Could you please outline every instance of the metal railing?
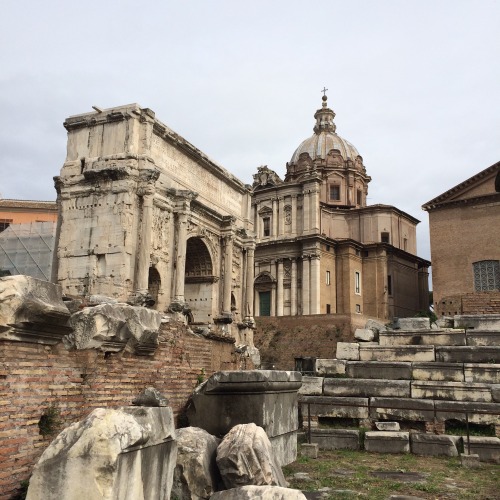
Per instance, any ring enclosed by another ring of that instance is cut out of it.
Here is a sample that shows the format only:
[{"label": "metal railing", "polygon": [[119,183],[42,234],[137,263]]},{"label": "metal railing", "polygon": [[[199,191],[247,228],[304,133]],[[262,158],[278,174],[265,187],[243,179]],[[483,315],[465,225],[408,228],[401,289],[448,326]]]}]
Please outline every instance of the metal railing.
[{"label": "metal railing", "polygon": [[[367,405],[339,402],[330,402],[320,401],[316,402],[306,401],[299,401],[300,408],[307,405],[307,442],[311,444],[311,405],[320,406],[335,406],[343,408],[360,408],[367,409],[369,419],[372,409],[384,409],[404,411],[414,411],[429,412],[433,411],[434,415],[434,422],[437,422],[437,413],[448,413],[465,415],[467,449],[467,453],[470,454],[470,436],[469,415],[489,415],[500,416],[500,412],[483,409],[476,409],[472,411],[463,409],[453,409],[419,408],[420,407],[404,408],[380,404],[370,405],[370,400],[368,399]],[[355,417],[338,417],[341,418],[357,418]],[[414,420],[418,422],[423,420]]]}]

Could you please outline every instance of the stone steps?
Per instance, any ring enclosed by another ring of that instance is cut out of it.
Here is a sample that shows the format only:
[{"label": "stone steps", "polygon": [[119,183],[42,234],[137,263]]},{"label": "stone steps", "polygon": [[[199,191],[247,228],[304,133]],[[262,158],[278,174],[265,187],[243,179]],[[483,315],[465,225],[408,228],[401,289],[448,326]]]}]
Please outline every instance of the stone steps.
[{"label": "stone steps", "polygon": [[379,337],[379,346],[428,345],[466,346],[466,339],[465,330],[452,330],[438,331],[434,330],[422,331],[397,331],[380,332]]},{"label": "stone steps", "polygon": [[437,346],[435,349],[435,360],[441,362],[455,362],[478,363],[500,363],[500,346]]}]

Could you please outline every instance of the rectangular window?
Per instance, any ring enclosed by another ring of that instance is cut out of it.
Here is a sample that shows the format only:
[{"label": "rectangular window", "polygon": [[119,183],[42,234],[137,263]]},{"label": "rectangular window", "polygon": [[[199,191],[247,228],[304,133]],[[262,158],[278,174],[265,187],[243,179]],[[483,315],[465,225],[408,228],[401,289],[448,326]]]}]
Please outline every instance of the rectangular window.
[{"label": "rectangular window", "polygon": [[355,274],[355,293],[357,294],[361,294],[361,287],[360,276],[360,272],[356,271]]},{"label": "rectangular window", "polygon": [[361,306],[360,304],[356,304],[356,313],[360,314],[361,312]]},{"label": "rectangular window", "polygon": [[392,277],[393,276],[389,275],[387,277],[387,287],[388,295],[392,296]]},{"label": "rectangular window", "polygon": [[326,304],[326,314],[331,314],[331,306],[330,304]]},{"label": "rectangular window", "polygon": [[404,238],[403,241],[403,250],[406,251],[407,251],[407,242],[408,242],[407,238]]},{"label": "rectangular window", "polygon": [[330,285],[331,283],[331,278],[330,271],[326,271],[326,285]]},{"label": "rectangular window", "polygon": [[358,189],[357,192],[357,205],[359,205],[359,207],[362,203],[362,191]]},{"label": "rectangular window", "polygon": [[263,236],[270,236],[270,217],[264,217],[263,220]]},{"label": "rectangular window", "polygon": [[340,186],[338,185],[330,185],[330,200],[335,201],[339,201],[340,199]]},{"label": "rectangular window", "polygon": [[1,232],[8,228],[13,221],[13,219],[0,219],[0,232]]},{"label": "rectangular window", "polygon": [[390,243],[390,234],[387,232],[382,232],[381,235],[381,242],[384,243]]}]

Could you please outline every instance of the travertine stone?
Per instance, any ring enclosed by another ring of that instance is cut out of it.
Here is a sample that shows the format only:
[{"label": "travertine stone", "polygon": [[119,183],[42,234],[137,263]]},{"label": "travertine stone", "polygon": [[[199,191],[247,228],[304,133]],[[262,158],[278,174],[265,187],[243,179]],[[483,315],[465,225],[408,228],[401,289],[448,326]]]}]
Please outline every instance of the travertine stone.
[{"label": "travertine stone", "polygon": [[411,378],[414,380],[425,381],[447,381],[464,382],[464,367],[462,363],[452,363],[430,362],[416,362],[412,364],[412,374]]},{"label": "travertine stone", "polygon": [[216,465],[216,450],[221,441],[200,428],[188,427],[176,430],[177,445],[178,449],[172,489],[172,496],[180,500],[196,500],[209,498],[218,489],[218,485],[221,481],[220,475]]},{"label": "travertine stone", "polygon": [[[296,460],[296,443],[295,434],[298,429],[297,391],[301,386],[302,375],[296,372],[265,370],[247,370],[245,371],[223,371],[215,373],[204,383],[197,387],[192,396],[190,405],[187,410],[187,415],[190,425],[202,428],[213,435],[225,435],[234,425],[252,422],[264,428],[272,442],[278,462],[283,466]],[[285,435],[287,444],[282,441]],[[285,451],[287,455],[280,455]]]},{"label": "travertine stone", "polygon": [[436,361],[447,362],[482,363],[500,363],[500,346],[438,346],[435,348],[436,352]]},{"label": "travertine stone", "polygon": [[454,457],[458,456],[458,450],[461,446],[462,437],[457,436],[439,435],[424,433],[412,432],[410,436],[411,452],[418,455],[435,456],[449,456]]},{"label": "travertine stone", "polygon": [[500,364],[476,363],[464,363],[464,374],[466,382],[484,383],[493,384],[500,384]]},{"label": "travertine stone", "polygon": [[359,351],[360,347],[358,343],[354,343],[338,342],[337,345],[337,359],[346,360],[359,360],[360,356]]},{"label": "travertine stone", "polygon": [[500,346],[500,329],[496,330],[485,330],[481,331],[475,330],[468,330],[466,340],[467,338],[467,345],[476,346]]},{"label": "travertine stone", "polygon": [[[436,416],[438,420],[442,421],[454,419],[464,422],[466,421],[466,411],[468,414],[469,422],[483,424],[494,424],[499,421],[500,407],[500,403],[487,403],[463,401],[445,401],[435,400],[434,403],[436,411]],[[482,411],[486,413],[481,413]]]},{"label": "travertine stone", "polygon": [[321,377],[302,376],[302,385],[299,390],[299,394],[312,395],[322,395],[323,391],[323,378]]},{"label": "travertine stone", "polygon": [[374,331],[370,329],[356,329],[354,335],[355,339],[364,342],[370,342],[374,341],[378,338],[377,337]]},{"label": "travertine stone", "polygon": [[0,338],[12,340],[45,344],[56,344],[71,331],[68,325],[70,313],[62,300],[61,287],[49,282],[22,275],[0,277]]},{"label": "travertine stone", "polygon": [[480,461],[487,462],[491,462],[495,463],[500,464],[500,439],[497,437],[490,437],[470,436],[470,453],[479,455]]},{"label": "travertine stone", "polygon": [[419,330],[430,330],[430,322],[429,318],[419,317],[411,317],[409,318],[398,318],[395,322],[395,328],[402,330],[410,331]]},{"label": "travertine stone", "polygon": [[455,327],[462,328],[473,329],[477,331],[484,330],[495,330],[500,331],[500,314],[478,314],[476,315],[455,315],[454,318]]},{"label": "travertine stone", "polygon": [[461,401],[492,402],[491,390],[490,386],[483,384],[476,384],[460,382],[432,381],[413,381],[411,384],[411,397],[415,398],[441,400]]},{"label": "travertine stone", "polygon": [[481,466],[479,456],[478,454],[472,454],[464,453],[460,455],[461,463],[464,468],[480,468]]},{"label": "travertine stone", "polygon": [[325,379],[323,391],[325,396],[348,397],[395,397],[406,398],[410,397],[410,381],[381,380],[371,379],[335,379]]},{"label": "travertine stone", "polygon": [[359,351],[359,360],[364,361],[392,361],[396,362],[407,361],[434,361],[434,347],[432,346],[378,346],[365,346],[361,345]]},{"label": "travertine stone", "polygon": [[72,315],[69,321],[74,331],[65,339],[68,346],[78,349],[96,348],[107,351],[119,351],[126,347],[129,350],[138,354],[153,354],[158,344],[158,334],[161,323],[161,313],[142,307],[137,307],[124,304],[103,304],[98,306],[86,308],[79,312]]},{"label": "travertine stone", "polygon": [[346,360],[336,359],[316,359],[316,374],[319,376],[327,376],[344,375],[346,372]]},{"label": "travertine stone", "polygon": [[209,500],[306,500],[306,498],[302,492],[298,490],[275,486],[244,486],[239,488],[234,488],[227,490],[218,492],[211,496]]},{"label": "travertine stone", "polygon": [[500,403],[500,384],[496,384],[491,386],[491,390],[492,400],[495,402]]},{"label": "travertine stone", "polygon": [[271,444],[264,430],[253,423],[236,425],[227,433],[218,447],[216,461],[224,483],[227,489],[249,485],[272,485],[283,486],[287,485],[280,467],[274,456]]},{"label": "travertine stone", "polygon": [[370,417],[378,419],[389,420],[395,419],[402,420],[427,421],[433,420],[434,416],[434,401],[430,400],[401,398],[386,398],[374,397],[370,399]]},{"label": "travertine stone", "polygon": [[317,428],[311,430],[311,441],[318,444],[319,448],[322,450],[330,450],[343,449],[360,450],[360,443],[359,430],[351,429],[329,429]]},{"label": "travertine stone", "polygon": [[449,317],[445,316],[438,319],[437,319],[436,323],[437,327],[441,329],[448,328],[453,328],[454,326],[454,322],[453,317]]},{"label": "travertine stone", "polygon": [[464,330],[455,330],[441,331],[437,330],[433,331],[412,331],[410,332],[398,330],[394,331],[386,332],[380,334],[379,343],[382,346],[414,345],[429,345],[462,346],[466,345]]},{"label": "travertine stone", "polygon": [[302,416],[304,420],[304,425],[306,425],[308,414],[309,410],[312,417],[316,417],[354,418],[361,419],[365,419],[369,417],[368,412],[368,398],[338,397],[333,397],[301,396],[302,410]]},{"label": "travertine stone", "polygon": [[410,448],[409,433],[407,432],[373,431],[365,432],[365,439],[364,444],[365,450],[370,452],[387,453],[410,453]]},{"label": "travertine stone", "polygon": [[301,445],[300,452],[302,457],[305,457],[312,458],[316,459],[318,456],[319,445],[318,444],[313,442],[314,443],[305,443]]},{"label": "travertine stone", "polygon": [[376,430],[383,431],[393,431],[398,432],[400,431],[400,427],[399,422],[381,421],[375,422],[375,424]]},{"label": "travertine stone", "polygon": [[412,363],[408,362],[396,362],[356,361],[348,361],[346,367],[346,374],[352,378],[378,379],[397,380],[411,380]]},{"label": "travertine stone", "polygon": [[58,500],[62,498],[66,500],[103,500],[125,498],[151,500],[169,500],[177,450],[174,438],[175,434],[173,415],[171,408],[124,407],[117,409],[96,409],[84,420],[71,425],[61,432],[44,452],[35,467],[30,481],[27,500]]},{"label": "travertine stone", "polygon": [[374,331],[377,335],[377,337],[380,332],[384,332],[388,329],[387,328],[384,324],[378,321],[372,319],[368,319],[365,325],[365,329],[370,329]]}]

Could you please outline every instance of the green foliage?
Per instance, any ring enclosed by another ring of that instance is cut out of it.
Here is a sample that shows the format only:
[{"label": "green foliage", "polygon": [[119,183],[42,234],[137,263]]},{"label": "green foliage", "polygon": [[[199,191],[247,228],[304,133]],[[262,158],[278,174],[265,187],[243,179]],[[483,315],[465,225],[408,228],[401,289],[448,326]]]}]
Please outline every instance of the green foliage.
[{"label": "green foliage", "polygon": [[200,372],[197,376],[196,382],[196,386],[198,386],[204,382],[205,380],[205,372],[204,368],[201,368]]},{"label": "green foliage", "polygon": [[38,423],[39,429],[39,433],[43,436],[49,436],[57,432],[61,422],[60,414],[60,410],[56,403],[51,403],[45,410],[40,419]]},{"label": "green foliage", "polygon": [[416,317],[427,317],[429,318],[431,323],[435,323],[436,322],[438,318],[436,314],[433,311],[429,310],[421,310],[423,311],[419,311],[415,316]]}]

